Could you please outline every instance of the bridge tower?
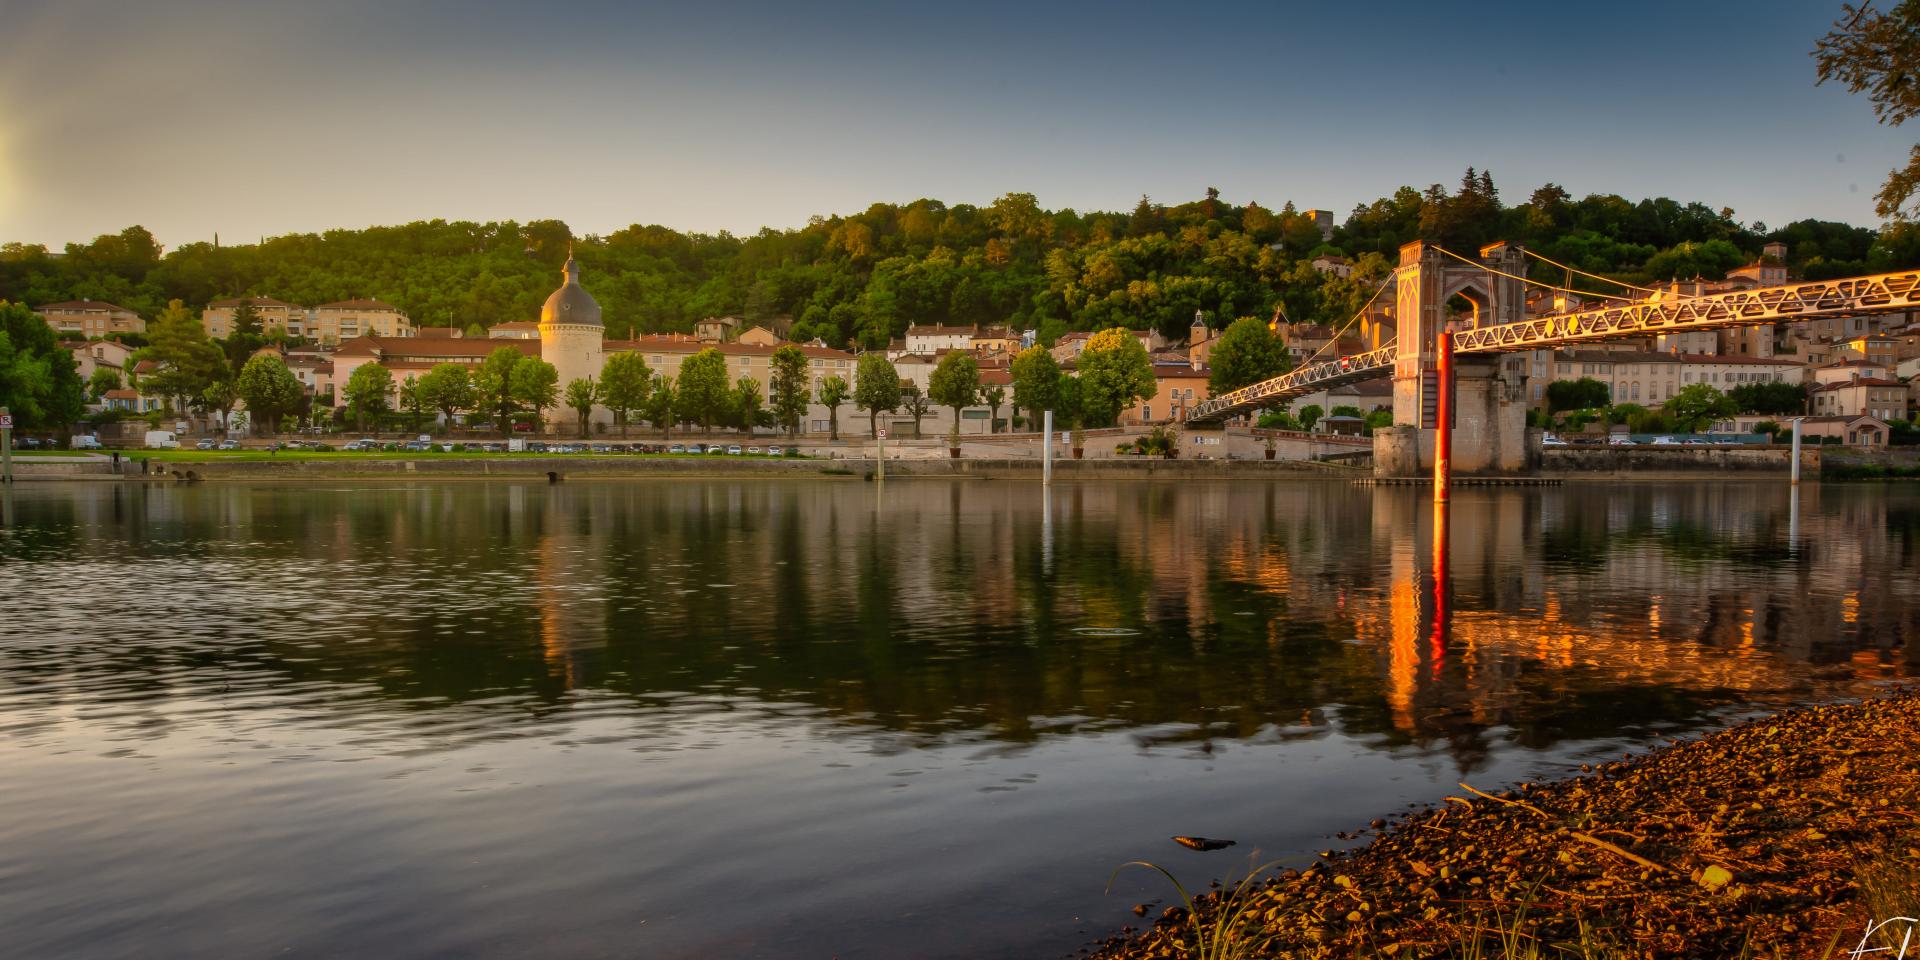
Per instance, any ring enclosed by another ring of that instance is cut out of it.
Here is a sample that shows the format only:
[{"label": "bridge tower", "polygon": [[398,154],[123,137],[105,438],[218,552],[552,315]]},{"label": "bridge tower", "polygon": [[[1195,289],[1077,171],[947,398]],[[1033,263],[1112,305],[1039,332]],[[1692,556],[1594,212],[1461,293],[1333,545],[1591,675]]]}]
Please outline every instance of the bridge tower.
[{"label": "bridge tower", "polygon": [[[1501,242],[1480,249],[1477,263],[1464,262],[1430,244],[1418,240],[1402,246],[1396,276],[1397,357],[1394,370],[1394,426],[1375,433],[1375,472],[1382,476],[1422,476],[1433,469],[1438,395],[1438,343],[1442,332],[1517,322],[1525,319],[1524,273],[1526,256],[1520,246]],[[1503,473],[1524,471],[1538,459],[1530,452],[1525,417],[1525,357],[1505,358],[1498,356],[1457,356],[1454,367],[1453,424],[1453,470],[1458,473]]]}]

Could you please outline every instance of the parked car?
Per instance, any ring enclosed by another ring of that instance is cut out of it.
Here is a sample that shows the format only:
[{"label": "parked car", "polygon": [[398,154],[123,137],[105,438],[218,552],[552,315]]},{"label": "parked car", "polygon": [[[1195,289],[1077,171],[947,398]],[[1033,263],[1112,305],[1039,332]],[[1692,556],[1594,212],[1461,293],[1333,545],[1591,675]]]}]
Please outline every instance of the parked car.
[{"label": "parked car", "polygon": [[669,445],[668,452],[672,454],[682,454],[688,452],[683,444],[676,443]]},{"label": "parked car", "polygon": [[1679,445],[1679,442],[1673,436],[1655,436],[1650,442],[1651,445],[1658,445],[1662,446],[1671,445]]},{"label": "parked car", "polygon": [[[726,449],[721,445],[717,444],[712,444],[707,447],[706,453],[710,455],[714,455],[718,454],[723,455],[726,453]],[[735,452],[738,453],[738,448],[735,446]]]},{"label": "parked car", "polygon": [[1550,447],[1563,447],[1568,446],[1568,442],[1557,436],[1550,434],[1545,434],[1542,440],[1543,446]]},{"label": "parked car", "polygon": [[1632,446],[1637,445],[1637,442],[1626,436],[1622,435],[1613,435],[1609,439],[1607,444],[1617,446]]},{"label": "parked car", "polygon": [[75,437],[73,445],[74,449],[78,450],[83,449],[95,450],[103,448],[100,442],[96,435],[81,435]]},{"label": "parked car", "polygon": [[217,450],[241,450],[241,445],[238,440],[228,439],[220,442],[217,446]]},{"label": "parked car", "polygon": [[524,448],[526,452],[535,453],[543,453],[550,452],[548,444],[542,441],[527,441]]},{"label": "parked car", "polygon": [[156,431],[146,431],[144,445],[148,449],[173,449],[179,446],[176,433],[169,431]]},{"label": "parked car", "polygon": [[760,455],[763,453],[762,448],[756,445],[745,447],[746,454],[751,455]]},{"label": "parked car", "polygon": [[210,450],[215,448],[217,442],[212,438],[202,438],[195,443],[195,449],[200,450]]},{"label": "parked car", "polygon": [[414,440],[406,443],[402,446],[402,450],[410,452],[426,452],[431,448],[431,444],[424,440]]}]

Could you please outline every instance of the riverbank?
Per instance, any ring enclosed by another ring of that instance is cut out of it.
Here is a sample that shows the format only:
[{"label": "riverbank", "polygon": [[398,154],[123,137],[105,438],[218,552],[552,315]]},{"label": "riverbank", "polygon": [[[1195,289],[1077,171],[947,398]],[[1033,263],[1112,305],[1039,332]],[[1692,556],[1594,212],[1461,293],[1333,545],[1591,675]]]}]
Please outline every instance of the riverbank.
[{"label": "riverbank", "polygon": [[[1286,870],[1234,903],[1231,939],[1247,949],[1242,955],[1302,957],[1806,957],[1843,956],[1859,945],[1870,921],[1920,914],[1920,695],[1910,691],[1863,703],[1796,709],[1598,768],[1579,777],[1486,795],[1468,785],[1441,805],[1388,825],[1366,847],[1328,855],[1306,870]],[[1193,919],[1177,906],[1146,931],[1115,937],[1094,951],[1103,960],[1180,957],[1195,938]],[[1199,904],[1210,943],[1221,905],[1214,894]],[[1211,865],[1224,872],[1234,865],[1227,855]],[[1896,942],[1907,926],[1893,924]]]},{"label": "riverbank", "polygon": [[[393,478],[452,479],[460,478],[625,479],[672,477],[870,478],[877,473],[878,462],[870,459],[778,458],[679,456],[486,455],[477,457],[446,454],[400,457],[338,453],[277,458],[253,455],[226,458],[217,454],[173,455],[153,461],[149,467],[170,480],[176,476],[202,480]],[[1054,462],[1055,477],[1062,480],[1146,478],[1205,479],[1240,479],[1286,476],[1351,478],[1369,475],[1363,469],[1305,461],[1185,460],[1130,458]],[[1032,459],[918,459],[887,460],[885,470],[887,478],[1039,479],[1043,465]],[[130,479],[139,479],[140,463],[128,467]]]}]

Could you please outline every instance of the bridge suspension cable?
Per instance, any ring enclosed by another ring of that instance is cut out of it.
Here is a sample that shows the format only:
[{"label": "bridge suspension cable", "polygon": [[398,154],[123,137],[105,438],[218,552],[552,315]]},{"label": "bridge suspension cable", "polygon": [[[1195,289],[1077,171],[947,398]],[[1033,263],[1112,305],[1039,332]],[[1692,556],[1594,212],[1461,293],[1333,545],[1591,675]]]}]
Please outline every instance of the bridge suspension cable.
[{"label": "bridge suspension cable", "polygon": [[[1436,245],[1433,248],[1455,259],[1488,273],[1558,292],[1585,297],[1602,296],[1586,291],[1580,291],[1543,282],[1505,272]],[[1623,298],[1613,297],[1607,299],[1618,300]]]},{"label": "bridge suspension cable", "polygon": [[1650,293],[1659,293],[1659,290],[1633,284],[1581,270],[1558,262],[1537,253],[1530,249],[1522,248],[1524,253],[1548,264],[1578,275],[1610,283],[1630,289]]},{"label": "bridge suspension cable", "polygon": [[1336,347],[1341,336],[1365,315],[1367,311],[1391,282],[1395,280],[1395,274],[1390,272],[1359,311],[1351,318],[1320,348],[1302,362],[1300,366],[1303,367],[1316,361],[1318,357],[1330,347]]}]

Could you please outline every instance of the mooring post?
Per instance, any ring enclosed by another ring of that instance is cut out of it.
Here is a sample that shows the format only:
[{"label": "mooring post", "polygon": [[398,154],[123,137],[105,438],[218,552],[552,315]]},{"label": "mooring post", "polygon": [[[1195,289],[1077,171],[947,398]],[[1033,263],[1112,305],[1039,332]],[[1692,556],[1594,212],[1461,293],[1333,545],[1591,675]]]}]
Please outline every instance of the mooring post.
[{"label": "mooring post", "polygon": [[1043,412],[1043,486],[1050,486],[1052,471],[1051,440],[1053,433],[1053,412],[1049,409]]},{"label": "mooring post", "polygon": [[876,480],[884,480],[885,472],[886,454],[885,450],[886,430],[882,428],[876,432],[877,440]]},{"label": "mooring post", "polygon": [[1436,440],[1434,470],[1434,503],[1448,503],[1450,492],[1452,407],[1453,403],[1453,344],[1451,332],[1443,328],[1438,335],[1436,382]]},{"label": "mooring post", "polygon": [[13,479],[11,442],[12,424],[10,410],[7,406],[0,406],[0,482],[11,483]]},{"label": "mooring post", "polygon": [[1801,464],[1802,422],[1801,418],[1795,418],[1792,422],[1792,427],[1790,481],[1791,486],[1797,487],[1800,483]]}]

